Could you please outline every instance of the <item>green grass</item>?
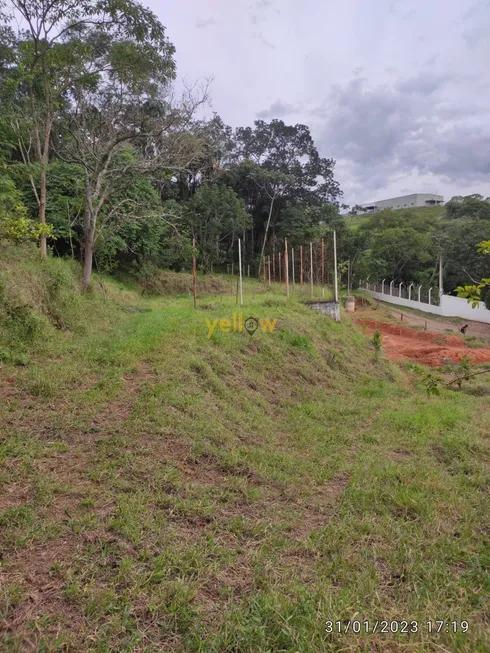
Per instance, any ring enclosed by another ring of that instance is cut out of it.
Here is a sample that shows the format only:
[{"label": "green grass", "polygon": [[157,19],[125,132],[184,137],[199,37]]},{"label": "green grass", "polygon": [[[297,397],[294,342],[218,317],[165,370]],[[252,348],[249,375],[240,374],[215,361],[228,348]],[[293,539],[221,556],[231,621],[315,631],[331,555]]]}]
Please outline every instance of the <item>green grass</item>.
[{"label": "green grass", "polygon": [[[142,299],[136,292],[106,281],[107,302],[99,294],[81,299],[83,328],[45,326],[42,336],[29,346],[27,364],[18,366],[10,357],[0,361],[0,528],[2,543],[0,606],[0,649],[8,651],[112,651],[251,652],[384,651],[488,651],[489,575],[489,502],[488,397],[448,391],[430,398],[418,385],[424,370],[393,367],[345,317],[340,325],[302,305],[298,298],[251,291],[259,285],[247,281],[243,317],[278,319],[274,333],[216,332],[209,338],[205,320],[230,319],[238,309],[234,296],[203,297],[196,312],[189,297]],[[419,632],[411,634],[326,634],[326,620],[419,620]],[[426,620],[470,621],[469,634],[428,634]]]}]

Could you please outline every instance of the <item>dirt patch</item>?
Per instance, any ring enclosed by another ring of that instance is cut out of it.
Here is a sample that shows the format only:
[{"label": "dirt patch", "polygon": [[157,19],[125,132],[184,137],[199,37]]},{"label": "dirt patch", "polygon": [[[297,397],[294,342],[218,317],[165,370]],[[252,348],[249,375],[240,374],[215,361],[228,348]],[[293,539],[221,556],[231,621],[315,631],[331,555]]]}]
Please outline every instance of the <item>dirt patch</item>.
[{"label": "dirt patch", "polygon": [[383,349],[387,357],[393,361],[410,360],[425,365],[436,367],[451,363],[459,363],[466,355],[471,363],[476,364],[490,362],[490,347],[478,349],[473,349],[467,346],[461,337],[451,335],[445,336],[440,333],[435,333],[427,331],[420,332],[404,326],[386,322],[379,322],[365,317],[354,321],[366,328],[367,334],[371,336],[378,329],[383,335]]},{"label": "dirt patch", "polygon": [[417,329],[440,333],[444,334],[453,333],[459,336],[459,329],[464,324],[468,324],[466,335],[472,337],[486,340],[490,345],[490,324],[487,324],[473,320],[450,317],[437,316],[429,313],[422,315],[415,313],[408,309],[380,302],[375,308],[369,305],[361,306],[356,305],[356,311],[364,317],[373,319],[377,321],[399,321],[401,316],[403,316],[402,326],[414,327]]},{"label": "dirt patch", "polygon": [[389,453],[388,456],[392,461],[397,462],[402,462],[412,457],[413,453],[409,451],[400,449],[398,449]]},{"label": "dirt patch", "polygon": [[[6,587],[17,583],[22,589],[22,601],[10,609],[6,618],[0,620],[0,630],[21,639],[22,651],[38,651],[39,637],[45,640],[55,639],[62,625],[75,633],[83,627],[85,620],[82,610],[73,603],[68,601],[64,589],[63,573],[70,564],[76,549],[74,539],[70,537],[50,541],[20,552],[10,558],[8,569],[3,570],[3,579]],[[42,634],[34,625],[42,618],[44,626]],[[27,637],[24,625],[29,622],[33,625]],[[51,618],[47,622],[46,617]]]},{"label": "dirt patch", "polygon": [[323,527],[327,525],[336,512],[336,508],[347,486],[350,479],[349,474],[342,474],[339,476],[331,479],[321,486],[309,497],[305,500],[304,504],[297,505],[297,522],[291,529],[291,533],[296,540],[302,540],[306,538],[315,530]]},{"label": "dirt patch", "polygon": [[2,496],[0,496],[0,511],[7,510],[5,509],[19,508],[27,502],[29,498],[29,488],[25,486],[16,483],[11,485],[4,485],[2,489]]}]

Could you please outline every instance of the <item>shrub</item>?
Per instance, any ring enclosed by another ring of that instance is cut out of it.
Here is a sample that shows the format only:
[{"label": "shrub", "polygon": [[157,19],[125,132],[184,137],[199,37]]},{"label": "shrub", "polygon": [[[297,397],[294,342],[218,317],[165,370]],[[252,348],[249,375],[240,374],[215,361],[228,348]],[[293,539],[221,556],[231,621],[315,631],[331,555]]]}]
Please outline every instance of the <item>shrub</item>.
[{"label": "shrub", "polygon": [[16,241],[29,240],[37,240],[41,235],[52,236],[52,226],[35,222],[27,217],[27,210],[21,199],[21,194],[17,189],[13,181],[3,171],[0,175],[0,239]]},{"label": "shrub", "polygon": [[[177,273],[155,269],[146,269],[144,279],[140,279],[140,284],[143,288],[143,292],[154,295],[185,295],[193,292],[193,278],[191,274]],[[230,287],[221,278],[210,276],[198,279],[197,287],[199,294],[204,294],[223,293],[228,291]]]},{"label": "shrub", "polygon": [[6,316],[2,322],[3,326],[7,333],[11,345],[20,349],[24,349],[46,336],[46,320],[41,316],[33,312],[29,306],[22,305],[8,307],[6,310]]},{"label": "shrub", "polygon": [[282,340],[292,347],[306,351],[312,354],[315,350],[314,343],[309,337],[299,333],[295,333],[288,330],[281,330],[278,334],[280,339]]},{"label": "shrub", "polygon": [[83,326],[83,302],[81,294],[81,286],[78,278],[78,270],[73,270],[75,262],[54,258],[48,258],[42,262],[41,267],[46,290],[46,306],[44,311],[57,328],[73,330],[80,330]]},{"label": "shrub", "polygon": [[380,353],[382,349],[382,337],[381,333],[377,328],[371,340],[371,342],[375,351],[375,357],[378,358]]}]

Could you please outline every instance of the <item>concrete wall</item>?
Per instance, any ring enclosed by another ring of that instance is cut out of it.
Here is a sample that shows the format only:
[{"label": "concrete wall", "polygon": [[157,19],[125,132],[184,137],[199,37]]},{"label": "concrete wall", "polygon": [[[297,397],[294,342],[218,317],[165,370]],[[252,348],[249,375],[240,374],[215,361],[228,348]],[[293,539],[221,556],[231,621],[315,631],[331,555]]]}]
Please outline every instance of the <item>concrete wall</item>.
[{"label": "concrete wall", "polygon": [[368,291],[373,297],[380,300],[391,304],[413,308],[422,311],[442,316],[441,307],[436,305],[419,302],[415,300],[410,300],[393,295],[378,293],[380,292]]},{"label": "concrete wall", "polygon": [[425,312],[446,317],[457,317],[462,319],[482,322],[490,324],[490,311],[486,308],[484,303],[480,302],[478,307],[473,309],[466,299],[445,295],[441,296],[440,306],[403,298],[394,295],[384,294],[369,290],[368,292],[375,298],[394,305],[412,308]]},{"label": "concrete wall", "polygon": [[442,315],[450,317],[460,317],[466,319],[488,323],[490,323],[490,310],[488,310],[483,302],[479,302],[478,307],[473,309],[471,304],[468,303],[466,299],[456,297],[447,295],[443,295],[441,299],[442,309]]},{"label": "concrete wall", "polygon": [[308,305],[314,310],[319,311],[327,315],[333,319],[337,322],[341,321],[340,320],[340,310],[338,302],[330,301],[321,301],[317,302],[313,302]]}]

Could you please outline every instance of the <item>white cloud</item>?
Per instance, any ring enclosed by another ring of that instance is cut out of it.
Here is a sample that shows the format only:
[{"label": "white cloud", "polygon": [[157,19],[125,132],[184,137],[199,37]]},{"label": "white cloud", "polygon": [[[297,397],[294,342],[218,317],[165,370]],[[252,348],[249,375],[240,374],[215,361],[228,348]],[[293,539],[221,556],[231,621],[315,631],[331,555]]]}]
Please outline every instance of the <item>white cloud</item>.
[{"label": "white cloud", "polygon": [[[337,158],[336,175],[349,202],[375,199],[400,192],[402,188],[414,191],[432,186],[447,196],[468,190],[490,195],[488,173],[489,131],[486,114],[490,99],[490,75],[487,64],[490,53],[490,0],[477,0],[470,6],[457,0],[379,0],[375,3],[353,0],[335,3],[318,0],[303,0],[300,12],[294,0],[210,0],[204,5],[196,0],[167,5],[164,10],[158,0],[150,0],[175,45],[179,75],[189,80],[213,76],[213,108],[232,126],[251,124],[258,117],[269,119],[276,117],[309,125],[323,156]],[[189,16],[196,16],[194,24]]]}]

